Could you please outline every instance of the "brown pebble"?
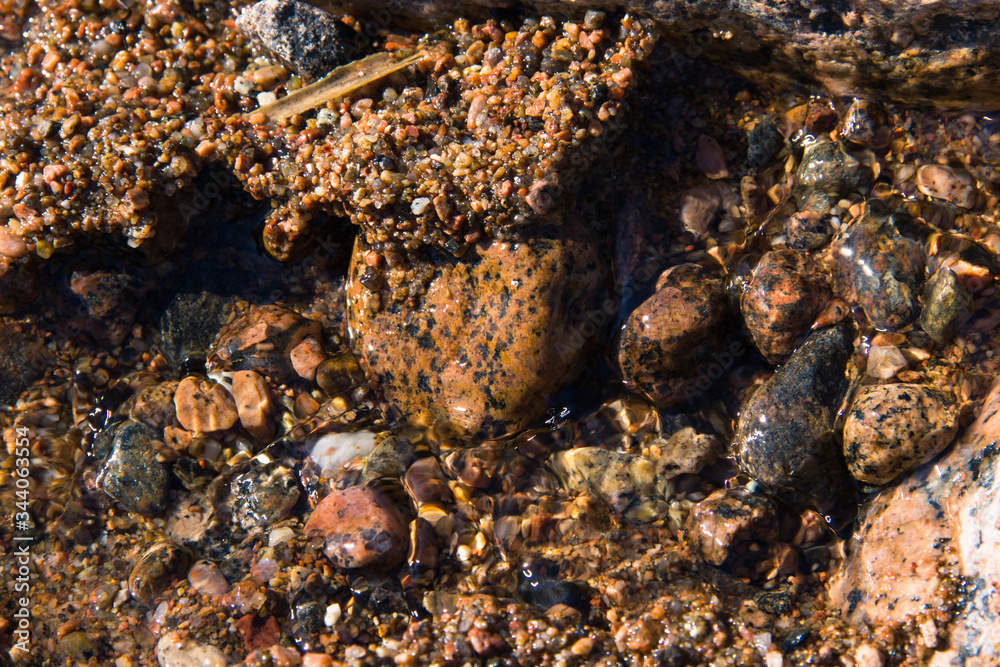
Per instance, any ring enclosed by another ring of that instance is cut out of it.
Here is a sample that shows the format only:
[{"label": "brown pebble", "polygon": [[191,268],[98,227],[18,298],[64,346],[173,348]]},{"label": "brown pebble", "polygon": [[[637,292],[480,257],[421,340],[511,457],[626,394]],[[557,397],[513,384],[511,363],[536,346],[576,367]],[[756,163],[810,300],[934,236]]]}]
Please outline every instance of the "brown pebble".
[{"label": "brown pebble", "polygon": [[273,408],[269,386],[261,375],[253,371],[236,371],[233,376],[232,394],[236,404],[239,420],[245,429],[257,440],[268,441],[274,436],[275,428],[272,418]]},{"label": "brown pebble", "polygon": [[197,592],[210,597],[219,597],[229,592],[231,586],[216,564],[206,560],[202,560],[195,563],[188,572],[188,581]]},{"label": "brown pebble", "polygon": [[208,432],[228,429],[234,425],[238,418],[237,406],[233,397],[222,385],[210,380],[201,380],[190,375],[181,381],[174,397],[177,419],[186,430],[196,432]]},{"label": "brown pebble", "polygon": [[318,504],[303,529],[304,534],[319,534],[326,538],[325,553],[335,565],[346,569],[387,570],[399,564],[405,555],[408,545],[408,534],[391,503],[382,493],[371,487],[356,486],[334,491]]}]

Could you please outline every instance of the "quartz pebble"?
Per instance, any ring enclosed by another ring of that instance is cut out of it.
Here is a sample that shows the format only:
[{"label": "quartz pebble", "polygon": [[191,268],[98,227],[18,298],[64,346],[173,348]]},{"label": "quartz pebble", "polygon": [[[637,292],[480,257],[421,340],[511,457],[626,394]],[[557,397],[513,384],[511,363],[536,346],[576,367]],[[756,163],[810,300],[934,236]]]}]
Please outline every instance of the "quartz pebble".
[{"label": "quartz pebble", "polygon": [[899,372],[907,368],[908,362],[898,347],[891,345],[885,345],[879,346],[873,345],[869,350],[866,371],[866,375],[882,380],[888,380],[892,378]]},{"label": "quartz pebble", "polygon": [[309,444],[310,450],[309,457],[320,469],[325,474],[332,474],[341,466],[356,458],[364,458],[374,449],[377,435],[370,431],[363,430],[354,432],[330,433],[320,436]]},{"label": "quartz pebble", "polygon": [[156,645],[156,657],[160,667],[222,667],[231,664],[224,653],[215,647],[205,645],[187,637],[176,631],[170,631],[161,636]]},{"label": "quartz pebble", "polygon": [[852,475],[860,481],[878,485],[884,484],[939,454],[951,443],[957,431],[957,408],[953,399],[925,386],[910,384],[891,384],[863,387],[855,398],[844,426],[844,455]]},{"label": "quartz pebble", "polygon": [[921,328],[938,344],[945,345],[950,342],[960,328],[973,312],[974,300],[972,295],[962,282],[950,268],[942,267],[928,280],[924,290],[924,305],[919,320]]},{"label": "quartz pebble", "polygon": [[209,561],[202,560],[195,563],[188,572],[188,580],[198,593],[212,597],[219,597],[229,592],[231,586],[216,564]]},{"label": "quartz pebble", "polygon": [[238,418],[237,406],[231,393],[222,385],[211,380],[201,379],[193,375],[182,379],[174,396],[174,402],[178,421],[188,431],[200,433],[224,430],[233,426]]},{"label": "quartz pebble", "polygon": [[697,144],[696,163],[699,169],[709,178],[714,180],[726,178],[730,175],[722,149],[718,142],[713,138],[704,134],[699,136]]},{"label": "quartz pebble", "polygon": [[351,570],[387,571],[399,564],[405,556],[408,545],[408,534],[391,503],[382,493],[371,487],[359,487],[355,486],[333,491],[316,506],[303,529],[304,534],[317,534],[325,537],[325,553],[336,566]]}]

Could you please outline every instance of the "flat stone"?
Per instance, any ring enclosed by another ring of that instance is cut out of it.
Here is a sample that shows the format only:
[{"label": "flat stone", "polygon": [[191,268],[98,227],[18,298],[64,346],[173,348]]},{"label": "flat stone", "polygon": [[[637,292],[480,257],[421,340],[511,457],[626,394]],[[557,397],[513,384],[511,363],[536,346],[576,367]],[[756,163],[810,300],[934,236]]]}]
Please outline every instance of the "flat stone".
[{"label": "flat stone", "polygon": [[[941,646],[931,665],[981,667],[998,664],[1000,649],[995,640],[1000,636],[1000,446],[1000,383],[995,383],[976,421],[967,428],[945,456],[908,474],[892,490],[875,497],[845,552],[849,555],[831,579],[829,590],[832,603],[840,607],[845,617],[856,623],[902,623],[934,609],[947,613],[948,646]],[[955,606],[954,585],[960,581],[975,583],[962,589],[960,608]]]},{"label": "flat stone", "polygon": [[860,481],[878,485],[883,484],[929,460],[945,449],[953,440],[958,428],[958,409],[954,398],[922,385],[906,384],[864,386],[856,396],[844,426],[844,453],[850,473]]},{"label": "flat stone", "polygon": [[872,345],[869,350],[866,368],[866,375],[882,380],[888,380],[894,377],[898,372],[907,368],[908,361],[896,345]]},{"label": "flat stone", "polygon": [[970,174],[946,166],[935,164],[921,166],[917,172],[917,186],[922,193],[931,197],[948,201],[962,208],[970,209],[974,207],[976,200],[976,193],[975,182]]},{"label": "flat stone", "polygon": [[165,465],[157,460],[157,455],[152,443],[157,437],[157,433],[144,424],[130,420],[123,423],[116,430],[110,454],[102,467],[97,479],[97,485],[127,510],[144,515],[150,515],[161,511],[166,507],[168,499],[169,474]]},{"label": "flat stone", "polygon": [[391,503],[383,494],[374,488],[356,486],[333,491],[316,506],[303,529],[303,533],[321,535],[326,539],[325,553],[335,565],[344,569],[382,571],[390,570],[402,561],[408,548],[408,533]]},{"label": "flat stone", "polygon": [[611,451],[595,446],[560,451],[549,458],[549,464],[569,490],[573,492],[588,491],[595,494],[608,505],[613,512],[634,520],[652,520],[659,517],[665,509],[662,502],[658,502],[664,495],[658,484],[656,464],[649,459],[631,454]]},{"label": "flat stone", "polygon": [[232,395],[224,386],[211,380],[190,376],[180,381],[174,399],[177,419],[186,430],[198,433],[224,430],[232,427],[238,419],[237,405]]},{"label": "flat stone", "polygon": [[394,403],[416,424],[426,426],[448,422],[464,432],[496,435],[525,428],[541,418],[546,408],[545,397],[559,388],[576,371],[603,334],[607,312],[595,309],[604,287],[605,269],[591,231],[578,222],[537,226],[525,231],[523,243],[480,242],[458,262],[442,261],[426,268],[434,274],[417,307],[382,300],[388,295],[371,291],[363,285],[368,249],[359,235],[354,251],[347,290],[349,324],[353,334],[352,344],[390,403]]},{"label": "flat stone", "polygon": [[274,436],[275,426],[272,419],[274,411],[270,389],[265,379],[255,371],[238,371],[233,374],[232,383],[232,393],[236,406],[240,423],[253,437],[260,441],[268,441]]}]

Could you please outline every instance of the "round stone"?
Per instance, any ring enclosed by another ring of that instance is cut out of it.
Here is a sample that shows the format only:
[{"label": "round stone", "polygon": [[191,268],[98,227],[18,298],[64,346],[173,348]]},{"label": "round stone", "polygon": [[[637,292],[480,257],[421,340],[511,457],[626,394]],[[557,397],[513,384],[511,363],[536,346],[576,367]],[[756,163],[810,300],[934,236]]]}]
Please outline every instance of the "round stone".
[{"label": "round stone", "polygon": [[325,553],[334,564],[345,569],[356,569],[386,571],[398,565],[405,555],[408,547],[408,535],[406,529],[389,500],[376,488],[356,486],[334,491],[318,504],[304,527],[304,533],[322,535],[326,539]]},{"label": "round stone", "polygon": [[177,419],[186,430],[199,433],[223,430],[230,428],[235,424],[238,418],[237,405],[231,393],[222,385],[213,381],[190,376],[181,381],[174,396]]}]

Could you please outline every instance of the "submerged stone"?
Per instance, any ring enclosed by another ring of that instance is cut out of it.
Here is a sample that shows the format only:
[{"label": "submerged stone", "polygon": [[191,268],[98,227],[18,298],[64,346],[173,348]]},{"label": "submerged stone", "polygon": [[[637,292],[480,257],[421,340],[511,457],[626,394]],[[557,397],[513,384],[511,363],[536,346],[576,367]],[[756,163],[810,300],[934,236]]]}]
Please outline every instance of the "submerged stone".
[{"label": "submerged stone", "polygon": [[609,315],[598,307],[606,276],[595,239],[586,227],[576,222],[531,228],[521,243],[481,242],[459,262],[441,262],[428,268],[434,273],[416,308],[395,302],[380,303],[380,295],[364,286],[368,247],[358,238],[347,289],[348,319],[353,335],[353,345],[388,400],[418,425],[449,423],[468,433],[500,434],[521,429],[538,420],[546,410],[545,398],[570,378],[600,339]]},{"label": "submerged stone", "polygon": [[127,510],[146,515],[154,514],[163,510],[168,501],[169,473],[164,463],[159,461],[152,443],[157,439],[157,434],[145,424],[129,420],[116,429],[109,457],[104,464],[97,479],[97,485]]}]

